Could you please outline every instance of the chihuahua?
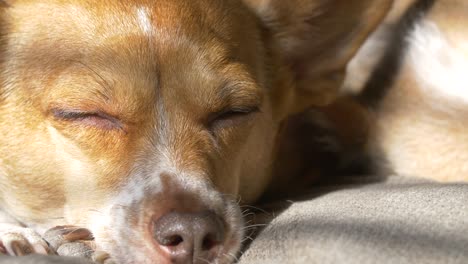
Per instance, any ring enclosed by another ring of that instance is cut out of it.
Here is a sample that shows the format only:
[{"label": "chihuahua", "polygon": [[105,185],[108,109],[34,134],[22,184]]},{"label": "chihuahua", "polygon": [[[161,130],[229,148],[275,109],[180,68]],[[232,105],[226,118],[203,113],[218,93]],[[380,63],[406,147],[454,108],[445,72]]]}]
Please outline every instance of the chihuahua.
[{"label": "chihuahua", "polygon": [[84,242],[96,261],[122,263],[232,263],[242,242],[244,226],[239,204],[251,204],[261,195],[274,177],[272,166],[276,162],[279,131],[287,117],[312,105],[326,105],[333,100],[344,77],[346,65],[369,34],[383,18],[391,4],[391,0],[290,0],[196,0],[123,0],[0,0],[0,7],[0,249],[9,256],[36,253],[66,255],[64,246],[70,243]]}]

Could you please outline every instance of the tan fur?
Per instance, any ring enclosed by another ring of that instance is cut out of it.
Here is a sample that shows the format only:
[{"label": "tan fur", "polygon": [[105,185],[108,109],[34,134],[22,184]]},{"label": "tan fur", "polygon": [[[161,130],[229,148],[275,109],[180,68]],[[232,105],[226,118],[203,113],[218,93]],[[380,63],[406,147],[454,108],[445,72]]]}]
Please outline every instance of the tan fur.
[{"label": "tan fur", "polygon": [[311,104],[324,106],[332,102],[336,97],[337,89],[343,82],[347,63],[352,58],[368,35],[374,30],[376,25],[386,13],[393,1],[362,1],[352,2],[344,0],[322,1],[296,0],[289,1],[271,0],[246,0],[249,4],[259,11],[264,20],[275,26],[273,32],[279,40],[279,44],[286,54],[285,60],[296,69],[296,77],[297,97],[295,105],[296,111],[300,111]]},{"label": "tan fur", "polygon": [[[335,93],[331,87],[342,81],[342,73],[347,62],[384,14],[391,1],[292,1],[247,1],[250,11],[239,1],[144,1],[45,0],[41,1],[13,0],[1,7],[2,30],[0,51],[3,60],[0,66],[0,201],[2,208],[28,227],[38,226],[42,230],[58,225],[70,224],[88,227],[93,223],[89,212],[98,211],[122,190],[139,169],[159,171],[153,166],[164,164],[174,171],[144,177],[172,177],[207,191],[192,203],[217,208],[223,203],[204,201],[213,193],[222,193],[232,198],[240,197],[243,203],[253,202],[260,196],[270,181],[280,123],[289,115],[311,105],[328,103]],[[141,201],[145,221],[132,217],[131,228],[147,232],[144,225],[153,211],[163,213],[177,206],[171,203],[151,204],[159,195]],[[261,111],[230,116],[214,122],[219,113],[231,109],[257,109]],[[67,114],[74,111],[97,114],[81,118],[66,118]],[[138,239],[132,238],[125,249],[138,248]],[[95,233],[97,244],[111,239]],[[188,193],[178,183],[174,183],[175,189]],[[114,251],[120,257],[119,247],[107,247]]]},{"label": "tan fur", "polygon": [[[418,85],[413,79],[410,69],[402,68],[403,72],[397,84],[400,88],[390,91],[376,117],[376,125],[372,139],[372,150],[378,155],[384,155],[392,171],[400,175],[422,177],[444,182],[463,181],[468,181],[468,165],[465,161],[468,157],[468,138],[466,120],[468,110],[463,107],[451,109],[457,114],[447,113],[434,108],[429,95],[415,89]],[[448,109],[452,107],[450,102],[439,98],[437,104],[447,104]]]},{"label": "tan fur", "polygon": [[[440,0],[435,2],[426,13],[420,12],[422,19],[413,25],[415,29],[408,32],[406,38],[408,45],[406,52],[401,54],[402,62],[390,87],[374,111],[370,111],[367,118],[371,118],[369,150],[381,169],[390,169],[390,172],[402,175],[422,177],[444,182],[459,181],[468,181],[468,142],[467,124],[468,106],[462,99],[467,96],[461,93],[449,96],[443,91],[452,89],[451,85],[467,86],[465,84],[451,82],[443,84],[430,82],[435,78],[451,73],[452,61],[447,54],[458,54],[457,61],[468,65],[467,40],[468,6],[466,2],[461,0]],[[347,88],[354,88],[354,73],[365,72],[373,69],[366,66],[364,54],[368,53],[372,45],[365,46],[353,61],[357,67],[349,69],[349,80]],[[390,12],[386,20],[379,30],[384,31],[390,24],[398,22],[402,15],[394,16],[405,12],[415,1],[400,1],[395,2],[394,11]],[[424,54],[416,53],[412,50],[431,45],[427,40],[440,38],[447,43],[445,50],[433,51],[429,50]],[[375,41],[384,36],[378,31],[369,40]],[[419,34],[426,39],[419,44],[413,38]],[[436,62],[447,69],[438,73]],[[436,31],[426,30],[427,25],[438,30]],[[355,86],[355,91],[362,88],[362,83]],[[426,74],[421,75],[421,69],[425,69]],[[429,61],[423,57],[431,58]],[[378,52],[376,57],[380,58]]]}]

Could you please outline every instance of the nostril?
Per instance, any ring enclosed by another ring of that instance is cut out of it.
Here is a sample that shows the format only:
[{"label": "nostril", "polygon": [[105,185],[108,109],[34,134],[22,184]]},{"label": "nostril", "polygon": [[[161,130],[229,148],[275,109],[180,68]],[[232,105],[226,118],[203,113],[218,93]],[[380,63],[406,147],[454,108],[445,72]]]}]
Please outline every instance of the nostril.
[{"label": "nostril", "polygon": [[200,250],[205,251],[209,251],[219,245],[224,241],[225,231],[224,225],[221,220],[215,215],[209,213],[207,214],[201,214],[197,216],[197,220],[194,226],[194,230],[199,234],[195,237],[198,238],[198,245]]},{"label": "nostril", "polygon": [[217,241],[214,235],[209,234],[203,239],[202,244],[202,250],[204,251],[208,251],[215,247],[222,242],[218,241]]},{"label": "nostril", "polygon": [[178,235],[173,235],[161,239],[160,244],[164,246],[173,247],[175,247],[179,245],[184,241],[182,236]]}]

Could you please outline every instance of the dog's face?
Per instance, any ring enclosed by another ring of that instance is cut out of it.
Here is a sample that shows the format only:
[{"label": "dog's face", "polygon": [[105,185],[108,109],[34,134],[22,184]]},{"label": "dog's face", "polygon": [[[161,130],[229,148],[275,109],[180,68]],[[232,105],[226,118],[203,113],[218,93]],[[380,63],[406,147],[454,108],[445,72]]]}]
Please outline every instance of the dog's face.
[{"label": "dog's face", "polygon": [[[262,22],[240,1],[185,1],[181,0],[141,1],[42,0],[3,2],[1,22],[0,151],[1,202],[5,211],[41,232],[60,223],[87,227],[94,233],[97,249],[109,252],[121,263],[184,262],[188,254],[203,261],[229,262],[239,247],[242,234],[242,224],[237,198],[247,203],[255,200],[268,185],[276,140],[281,122],[292,110],[298,96],[294,83],[297,77],[287,64],[281,43],[276,45],[275,34],[282,34]],[[270,4],[260,1],[249,1],[250,8],[262,15]],[[179,238],[185,240],[187,234],[198,245],[185,247]],[[342,56],[348,58],[357,47],[352,47]],[[164,233],[181,226],[182,230],[169,234]],[[300,77],[305,75],[302,61]],[[200,239],[195,234],[199,231],[203,233]]]}]

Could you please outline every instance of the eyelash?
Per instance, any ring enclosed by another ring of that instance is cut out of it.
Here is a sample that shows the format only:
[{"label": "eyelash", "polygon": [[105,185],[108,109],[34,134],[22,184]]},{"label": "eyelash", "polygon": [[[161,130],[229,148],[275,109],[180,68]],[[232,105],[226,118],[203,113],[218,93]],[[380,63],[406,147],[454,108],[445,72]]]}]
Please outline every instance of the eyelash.
[{"label": "eyelash", "polygon": [[[210,130],[214,130],[219,126],[223,126],[221,127],[233,125],[232,122],[236,122],[236,119],[241,118],[247,117],[252,114],[256,113],[260,111],[259,107],[253,107],[237,108],[227,109],[219,112],[213,113],[208,123],[210,128]],[[228,122],[231,121],[231,124],[226,124],[226,122]]]},{"label": "eyelash", "polygon": [[[121,121],[119,119],[102,112],[86,112],[75,110],[52,109],[51,112],[54,117],[59,120],[78,122],[80,122],[90,126],[98,127],[106,130],[119,129],[123,128]],[[211,131],[213,131],[221,127],[229,127],[235,125],[240,118],[245,118],[254,113],[260,112],[259,107],[248,107],[227,109],[219,112],[213,113],[208,120],[208,126]]]},{"label": "eyelash", "polygon": [[56,119],[68,121],[81,122],[87,125],[92,126],[98,127],[102,128],[106,130],[119,129],[123,129],[122,124],[119,119],[109,115],[102,112],[87,112],[71,110],[53,109],[51,112]]}]

